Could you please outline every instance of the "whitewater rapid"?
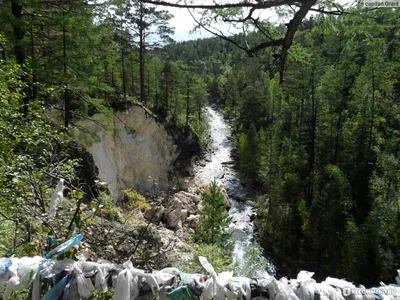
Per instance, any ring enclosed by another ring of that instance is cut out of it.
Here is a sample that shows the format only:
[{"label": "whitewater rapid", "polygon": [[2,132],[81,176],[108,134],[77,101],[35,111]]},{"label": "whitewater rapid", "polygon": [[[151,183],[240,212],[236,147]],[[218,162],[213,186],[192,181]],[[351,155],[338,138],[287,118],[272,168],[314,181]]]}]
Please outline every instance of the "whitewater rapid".
[{"label": "whitewater rapid", "polygon": [[[268,263],[262,255],[260,248],[254,241],[254,227],[250,217],[256,213],[256,209],[244,203],[247,198],[248,192],[241,183],[239,174],[233,169],[234,165],[232,156],[231,127],[220,112],[211,107],[207,107],[205,113],[209,123],[210,133],[210,146],[211,150],[203,161],[199,165],[195,167],[195,179],[200,180],[202,184],[207,185],[215,179],[219,185],[225,188],[231,201],[231,207],[229,211],[229,215],[232,219],[231,223],[227,229],[232,233],[231,241],[234,246],[232,255],[235,266],[235,274],[245,276],[260,269],[264,269]],[[269,265],[270,270],[273,266]]]}]

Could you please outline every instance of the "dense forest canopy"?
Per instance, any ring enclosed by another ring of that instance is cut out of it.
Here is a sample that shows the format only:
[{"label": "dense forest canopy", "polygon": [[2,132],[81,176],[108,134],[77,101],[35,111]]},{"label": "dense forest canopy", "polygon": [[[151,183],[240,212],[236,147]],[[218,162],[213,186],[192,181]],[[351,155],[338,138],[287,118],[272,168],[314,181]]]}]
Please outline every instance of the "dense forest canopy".
[{"label": "dense forest canopy", "polygon": [[303,23],[289,52],[284,83],[280,84],[279,68],[273,48],[269,48],[255,58],[249,58],[226,41],[211,39],[167,46],[171,58],[175,54],[184,56],[210,78],[209,90],[211,98],[222,103],[227,114],[233,118],[236,130],[241,173],[250,184],[264,194],[258,201],[258,236],[266,251],[294,275],[299,268],[313,269],[322,277],[332,275],[372,284],[379,278],[388,281],[399,264],[398,239],[399,209],[399,58],[398,11],[389,9],[372,11],[356,9],[339,18],[328,16],[310,19]]},{"label": "dense forest canopy", "polygon": [[[93,179],[85,173],[87,159],[71,135],[71,128],[77,128],[80,119],[91,119],[96,112],[104,115],[104,127],[113,111],[138,103],[175,128],[192,128],[204,145],[207,126],[202,114],[203,108],[210,103],[218,103],[233,122],[239,169],[248,186],[260,196],[256,198],[258,238],[265,251],[284,270],[293,276],[300,268],[314,270],[319,277],[334,276],[368,284],[389,280],[400,267],[400,101],[400,11],[396,9],[366,9],[361,6],[344,11],[335,4],[310,1],[269,1],[247,2],[227,6],[186,4],[181,5],[204,10],[197,26],[210,29],[215,20],[251,26],[251,30],[232,36],[222,36],[178,43],[171,42],[172,29],[169,25],[170,15],[163,7],[153,6],[149,2],[165,6],[171,3],[132,0],[128,1],[117,0],[98,4],[82,0],[11,0],[0,3],[0,195],[0,254],[36,254],[50,232],[59,236],[68,235],[75,228],[82,228],[84,220],[79,204],[98,198]],[[47,196],[61,176],[73,187],[67,194],[78,202],[78,208],[55,224],[43,216],[48,210]],[[255,10],[293,5],[291,21],[287,24],[272,24],[252,17]],[[48,118],[49,111],[62,113],[64,124],[58,124]],[[310,9],[325,13],[305,18]]]}]

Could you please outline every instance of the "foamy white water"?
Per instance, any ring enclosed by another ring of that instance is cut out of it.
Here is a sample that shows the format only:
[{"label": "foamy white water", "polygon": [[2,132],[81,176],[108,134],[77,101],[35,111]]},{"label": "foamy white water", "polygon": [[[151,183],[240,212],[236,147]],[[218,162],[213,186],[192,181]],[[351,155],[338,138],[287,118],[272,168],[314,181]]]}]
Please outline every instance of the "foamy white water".
[{"label": "foamy white water", "polygon": [[223,115],[210,107],[206,107],[206,115],[209,121],[211,140],[210,142],[212,150],[210,156],[201,164],[195,168],[195,178],[204,184],[207,185],[215,179],[219,185],[225,188],[231,200],[231,207],[229,214],[232,219],[231,223],[227,229],[232,232],[231,242],[234,244],[233,254],[233,260],[237,265],[236,270],[237,275],[247,275],[253,269],[263,268],[267,263],[266,259],[262,256],[259,246],[254,243],[253,224],[250,219],[256,210],[242,201],[246,199],[247,192],[241,183],[239,176],[233,168],[233,159],[231,155],[232,149],[232,144],[229,139],[231,135],[231,129],[228,123],[224,120]]}]

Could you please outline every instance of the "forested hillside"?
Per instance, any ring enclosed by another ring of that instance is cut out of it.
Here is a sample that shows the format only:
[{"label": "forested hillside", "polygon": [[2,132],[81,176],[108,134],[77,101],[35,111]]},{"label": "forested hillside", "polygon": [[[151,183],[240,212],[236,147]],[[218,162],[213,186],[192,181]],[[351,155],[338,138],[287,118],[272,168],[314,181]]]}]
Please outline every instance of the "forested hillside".
[{"label": "forested hillside", "polygon": [[387,10],[365,11],[353,10],[343,17],[323,17],[310,19],[302,25],[289,52],[284,82],[280,85],[275,49],[268,49],[255,58],[250,58],[243,52],[222,39],[208,39],[168,45],[167,52],[172,59],[184,58],[186,63],[196,66],[197,72],[207,78],[209,94],[212,100],[223,105],[227,115],[233,118],[236,134],[236,144],[240,154],[238,165],[243,176],[252,187],[264,194],[257,199],[258,214],[257,223],[259,239],[267,253],[293,275],[301,268],[313,269],[322,279],[328,275],[342,277],[369,284],[392,278],[394,269],[400,266],[399,236],[400,222],[399,192],[400,168],[399,156],[400,146],[400,110],[399,106],[400,86],[400,61],[399,10]]},{"label": "forested hillside", "polygon": [[[173,131],[182,128],[196,132],[202,146],[206,145],[207,125],[202,114],[205,105],[217,104],[232,121],[237,158],[236,165],[246,186],[258,196],[252,202],[257,208],[257,238],[267,255],[284,271],[293,276],[301,269],[313,270],[319,278],[333,276],[368,285],[392,279],[400,265],[400,10],[353,8],[338,16],[330,14],[312,16],[301,22],[290,46],[273,43],[256,51],[239,49],[241,44],[256,44],[267,35],[284,42],[285,25],[264,23],[247,35],[239,34],[224,40],[218,37],[177,43],[172,41],[171,14],[162,8],[137,1],[117,1],[94,3],[82,0],[17,1],[13,0],[0,3],[0,255],[33,255],[45,249],[48,236],[66,237],[76,230],[93,224],[92,215],[84,213],[84,203],[97,212],[100,204],[110,210],[105,216],[116,215],[113,205],[98,186],[92,161],[72,133],[80,130],[79,121],[93,120],[113,131],[112,114],[138,104]],[[60,177],[69,184],[68,196],[72,203],[57,224],[47,218],[49,197]],[[108,200],[94,204],[99,195]],[[92,118],[98,113],[102,113],[102,120]]]},{"label": "forested hillside", "polygon": [[[134,104],[141,115],[154,118],[153,127],[140,129],[144,134],[151,135],[146,129],[159,130],[164,136],[165,128],[157,128],[158,124],[165,127],[171,136],[175,136],[183,142],[193,131],[204,145],[206,125],[201,116],[201,109],[206,103],[207,91],[202,77],[190,73],[190,68],[183,63],[170,62],[165,57],[161,48],[171,41],[173,30],[168,24],[172,16],[166,11],[145,5],[137,1],[117,1],[98,3],[83,1],[4,1],[0,3],[0,217],[0,256],[43,254],[52,247],[52,239],[62,241],[75,232],[92,233],[92,226],[100,226],[93,220],[100,216],[127,224],[133,221],[139,227],[145,224],[139,211],[139,221],[133,215],[144,206],[128,204],[138,196],[129,189],[122,206],[131,209],[126,217],[112,200],[109,191],[99,182],[97,167],[85,148],[94,134],[81,124],[91,122],[109,132],[118,133],[114,120],[118,118],[117,112],[126,112]],[[48,216],[50,199],[60,178],[64,179],[67,203],[57,219]],[[143,143],[144,139],[125,123],[125,136],[137,134]],[[119,244],[111,239],[103,242],[102,247]],[[144,238],[140,232],[141,239],[136,236],[135,243],[140,243]],[[148,150],[141,154],[152,158]],[[140,178],[142,183],[149,178]]]}]

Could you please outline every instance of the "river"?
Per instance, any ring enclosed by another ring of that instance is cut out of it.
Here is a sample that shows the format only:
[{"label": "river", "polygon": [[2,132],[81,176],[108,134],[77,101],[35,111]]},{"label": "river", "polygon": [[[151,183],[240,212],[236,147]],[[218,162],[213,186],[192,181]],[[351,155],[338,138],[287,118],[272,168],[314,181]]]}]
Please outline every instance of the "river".
[{"label": "river", "polygon": [[258,270],[268,268],[273,272],[273,265],[268,263],[262,255],[259,245],[254,240],[254,227],[250,217],[256,213],[256,209],[244,203],[248,196],[247,190],[241,183],[239,174],[234,169],[232,154],[232,144],[229,138],[231,137],[231,127],[220,112],[211,107],[207,107],[205,113],[209,123],[210,131],[210,146],[211,150],[203,161],[195,167],[195,179],[200,180],[203,184],[207,185],[215,179],[219,185],[225,188],[231,201],[231,207],[229,211],[232,222],[226,230],[232,232],[231,242],[234,244],[233,254],[233,260],[236,265],[235,270],[236,275],[246,276],[253,275]]}]

